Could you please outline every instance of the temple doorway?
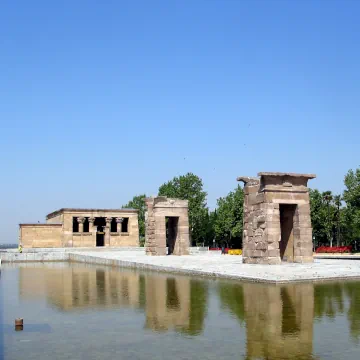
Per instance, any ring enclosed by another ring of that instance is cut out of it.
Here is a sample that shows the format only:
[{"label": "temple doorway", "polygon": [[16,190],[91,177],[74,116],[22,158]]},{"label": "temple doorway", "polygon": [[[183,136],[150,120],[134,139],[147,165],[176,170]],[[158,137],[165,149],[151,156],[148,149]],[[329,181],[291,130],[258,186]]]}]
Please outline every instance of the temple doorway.
[{"label": "temple doorway", "polygon": [[104,245],[104,232],[102,231],[97,231],[96,236],[96,246],[99,247],[103,247]]},{"label": "temple doorway", "polygon": [[94,223],[94,227],[95,225],[97,230],[96,233],[96,247],[103,247],[105,244],[105,228],[106,222],[104,217],[96,217]]},{"label": "temple doorway", "polygon": [[297,205],[289,204],[280,204],[279,208],[280,210],[280,216],[281,236],[280,245],[279,243],[281,261],[294,262],[294,236],[293,232],[294,224],[294,218]]},{"label": "temple doorway", "polygon": [[104,233],[102,232],[98,232],[96,235],[96,246],[99,247],[103,247],[104,245]]},{"label": "temple doorway", "polygon": [[166,239],[168,250],[168,255],[170,255],[174,253],[175,246],[178,234],[178,223],[179,217],[166,217]]}]

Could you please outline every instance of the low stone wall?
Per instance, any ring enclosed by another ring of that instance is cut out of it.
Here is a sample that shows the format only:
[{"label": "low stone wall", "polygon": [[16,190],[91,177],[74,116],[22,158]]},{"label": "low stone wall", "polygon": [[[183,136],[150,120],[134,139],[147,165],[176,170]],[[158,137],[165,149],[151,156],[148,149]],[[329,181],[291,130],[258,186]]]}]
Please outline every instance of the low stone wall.
[{"label": "low stone wall", "polygon": [[[26,249],[23,249],[23,253],[19,253],[18,249],[12,249],[0,250],[0,260],[5,263],[6,262],[32,262],[65,261],[69,261],[69,254],[84,251],[97,253],[98,252],[109,251],[109,248],[56,248],[52,249],[44,248],[30,248]],[[145,253],[145,247],[130,247],[128,248],[124,247],[121,248],[111,248],[111,251],[125,251],[127,252],[132,251],[141,253]]]},{"label": "low stone wall", "polygon": [[[84,251],[89,252],[98,253],[111,251],[118,252],[130,252],[145,253],[145,247],[128,247],[114,248],[108,249],[110,248],[55,248],[51,249],[45,248],[31,248],[23,249],[23,253],[19,253],[18,249],[0,249],[0,258],[2,262],[37,262],[60,261],[68,261],[76,258],[72,257],[69,254],[75,255]],[[222,251],[214,251],[208,252],[208,247],[194,247],[190,248],[190,255],[205,254],[218,255]],[[85,258],[81,255],[75,259]],[[95,257],[91,257],[91,261],[94,261]],[[75,261],[81,261],[80,259]],[[100,264],[104,264],[101,261]]]},{"label": "low stone wall", "polygon": [[189,253],[190,255],[195,254],[199,254],[204,253],[209,251],[209,247],[190,247],[189,249]]},{"label": "low stone wall", "polygon": [[35,253],[35,252],[30,253],[8,252],[0,252],[0,256],[1,262],[36,262],[59,261],[69,261],[69,253],[63,252],[54,252],[39,252]]},{"label": "low stone wall", "polygon": [[[67,247],[65,248],[50,248],[52,249],[46,248],[23,248],[23,253],[28,253],[51,252],[76,252],[87,251],[98,252],[107,251],[105,252],[112,251],[133,251],[144,252],[145,254],[145,248],[143,247],[121,247],[117,248],[101,247],[93,248],[95,247],[87,248],[89,247],[77,248]],[[0,253],[19,253],[18,249],[17,248],[15,249],[0,249]]]}]

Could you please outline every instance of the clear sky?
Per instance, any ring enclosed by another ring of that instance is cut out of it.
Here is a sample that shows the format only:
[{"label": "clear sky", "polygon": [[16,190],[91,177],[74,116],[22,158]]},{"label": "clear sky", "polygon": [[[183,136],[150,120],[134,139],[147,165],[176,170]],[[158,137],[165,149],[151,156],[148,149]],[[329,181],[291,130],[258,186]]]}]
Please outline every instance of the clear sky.
[{"label": "clear sky", "polygon": [[236,177],[242,175],[254,176],[260,171],[316,172],[318,178],[310,183],[321,190],[343,191],[343,177],[348,170],[359,166],[360,94],[359,0],[149,0],[137,1],[103,0],[3,0],[0,6],[0,113],[1,188],[0,243],[17,242],[18,223],[43,221],[47,213],[62,207],[119,207],[137,194],[156,195],[159,185],[175,176],[191,171],[201,177],[208,195],[208,205],[214,209],[217,199],[236,187]]}]

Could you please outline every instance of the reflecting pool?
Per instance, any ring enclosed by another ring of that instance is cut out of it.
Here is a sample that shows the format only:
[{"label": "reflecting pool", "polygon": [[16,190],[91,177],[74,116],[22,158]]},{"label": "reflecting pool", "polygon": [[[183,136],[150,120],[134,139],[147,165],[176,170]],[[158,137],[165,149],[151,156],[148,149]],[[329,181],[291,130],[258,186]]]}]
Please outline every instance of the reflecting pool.
[{"label": "reflecting pool", "polygon": [[[207,279],[80,264],[60,263],[39,264],[3,265],[0,280],[0,359],[87,359],[248,359],[360,359],[360,282],[307,283],[283,285],[272,285]],[[19,317],[24,319],[24,331],[15,331],[14,320]]]}]

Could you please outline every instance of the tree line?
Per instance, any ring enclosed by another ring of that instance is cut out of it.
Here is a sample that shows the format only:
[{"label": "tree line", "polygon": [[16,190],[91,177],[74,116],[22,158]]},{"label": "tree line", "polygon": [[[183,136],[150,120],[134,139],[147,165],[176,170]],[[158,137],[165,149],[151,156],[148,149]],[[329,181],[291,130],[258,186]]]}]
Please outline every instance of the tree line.
[{"label": "tree line", "polygon": [[[192,246],[219,246],[223,245],[233,248],[242,248],[243,217],[243,205],[244,195],[242,187],[239,185],[225,196],[217,199],[217,205],[214,210],[210,210],[207,205],[207,194],[204,190],[202,179],[193,173],[189,173],[176,177],[159,186],[158,195],[185,200],[189,200],[189,221]],[[344,179],[345,191],[341,194],[334,194],[330,191],[321,192],[316,189],[310,189],[311,218],[312,222],[314,243],[316,247],[323,245],[330,246],[352,245],[357,248],[357,243],[360,239],[360,168],[353,170],[349,170]],[[143,246],[145,239],[145,216],[146,206],[145,202],[146,194],[141,194],[133,197],[123,208],[134,208],[139,210],[139,223],[140,241]]]}]

